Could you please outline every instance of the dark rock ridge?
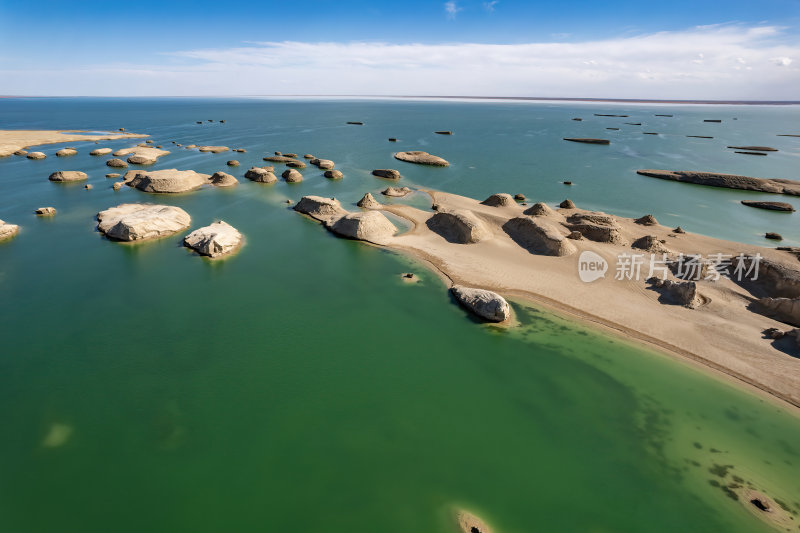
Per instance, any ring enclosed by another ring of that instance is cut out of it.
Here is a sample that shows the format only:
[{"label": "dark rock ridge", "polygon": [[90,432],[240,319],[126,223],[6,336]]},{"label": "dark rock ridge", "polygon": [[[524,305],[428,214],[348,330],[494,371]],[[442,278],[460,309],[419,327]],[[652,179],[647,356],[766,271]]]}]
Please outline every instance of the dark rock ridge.
[{"label": "dark rock ridge", "polygon": [[646,169],[636,171],[639,175],[674,181],[710,186],[734,189],[800,196],[800,181],[784,179],[768,179],[728,174],[692,171],[678,171]]},{"label": "dark rock ridge", "polygon": [[774,152],[779,150],[771,147],[761,146],[728,146],[727,148],[731,149],[740,150],[756,151],[769,152]]},{"label": "dark rock ridge", "polygon": [[399,171],[392,169],[376,169],[372,171],[372,175],[383,178],[388,179],[397,180],[402,177]]},{"label": "dark rock ridge", "polygon": [[794,212],[795,210],[791,204],[783,202],[761,201],[750,201],[744,200],[740,203],[746,206],[770,210],[790,212]]},{"label": "dark rock ridge", "polygon": [[767,156],[767,153],[762,152],[746,151],[736,151],[733,153],[749,155],[763,156]]},{"label": "dark rock ridge", "polygon": [[452,135],[453,133],[452,131],[446,130],[441,130],[433,132],[440,135]]},{"label": "dark rock ridge", "polygon": [[574,142],[591,144],[610,145],[610,140],[605,139],[587,138],[563,138],[563,140]]},{"label": "dark rock ridge", "polygon": [[694,138],[708,139],[712,139],[715,137],[711,136],[692,135],[688,135],[685,137]]},{"label": "dark rock ridge", "polygon": [[621,117],[626,118],[630,115],[614,114],[601,114],[595,113],[594,116],[603,117]]}]

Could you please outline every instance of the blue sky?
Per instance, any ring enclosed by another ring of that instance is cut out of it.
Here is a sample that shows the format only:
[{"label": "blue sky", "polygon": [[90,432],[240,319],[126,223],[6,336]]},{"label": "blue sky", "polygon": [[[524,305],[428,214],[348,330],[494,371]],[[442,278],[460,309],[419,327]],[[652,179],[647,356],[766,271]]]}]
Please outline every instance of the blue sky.
[{"label": "blue sky", "polygon": [[[170,95],[197,94],[491,94],[510,96],[559,96],[669,98],[735,98],[788,99],[800,84],[800,0],[784,0],[708,2],[677,0],[669,2],[623,1],[524,2],[515,0],[370,2],[363,1],[285,2],[155,2],[148,0],[122,4],[92,1],[73,2],[0,0],[0,94]],[[238,79],[249,73],[247,86],[224,84],[219,79]]]}]

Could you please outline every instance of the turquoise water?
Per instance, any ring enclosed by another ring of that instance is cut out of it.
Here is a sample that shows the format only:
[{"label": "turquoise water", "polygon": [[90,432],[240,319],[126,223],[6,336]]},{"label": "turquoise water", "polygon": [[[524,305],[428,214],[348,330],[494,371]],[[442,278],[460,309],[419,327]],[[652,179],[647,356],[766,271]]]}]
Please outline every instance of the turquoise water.
[{"label": "turquoise water", "polygon": [[[630,107],[630,114],[675,113],[675,129],[701,135],[711,126],[694,119],[737,116],[751,144],[770,144],[783,150],[754,162],[718,146],[746,140],[726,119],[730,138],[698,151],[676,136],[635,141],[633,132],[609,132],[632,140],[598,148],[562,142],[561,136],[601,134],[590,113],[623,112],[616,106],[401,102],[288,102],[253,100],[0,100],[2,128],[128,129],[152,134],[156,144],[218,144],[248,148],[247,154],[204,154],[178,149],[155,166],[213,172],[234,156],[241,161],[236,177],[275,149],[333,158],[346,177],[337,183],[323,179],[317,169],[306,169],[303,184],[265,186],[243,180],[234,190],[202,190],[182,196],[150,196],[135,190],[111,191],[103,159],[88,156],[95,143],[72,143],[79,155],[35,161],[13,157],[0,160],[0,218],[23,226],[19,237],[0,246],[0,418],[0,530],[18,532],[330,531],[452,532],[452,508],[468,507],[502,532],[564,531],[747,532],[771,530],[720,488],[719,466],[734,465],[723,486],[736,475],[800,513],[800,424],[796,415],[699,370],[520,303],[513,304],[522,326],[505,330],[475,323],[450,300],[442,283],[423,268],[395,254],[335,237],[282,203],[309,194],[335,196],[348,204],[387,185],[367,175],[372,168],[399,167],[407,182],[480,197],[497,191],[522,192],[535,200],[556,201],[565,197],[563,178],[577,182],[568,194],[580,205],[634,216],[645,198],[662,223],[674,213],[683,227],[712,235],[759,243],[745,228],[750,223],[797,238],[790,216],[736,206],[739,193],[662,182],[628,174],[629,168],[677,168],[666,154],[684,153],[683,167],[790,178],[800,141],[772,135],[791,132],[794,108]],[[221,218],[240,229],[248,241],[238,255],[221,262],[205,261],[180,247],[180,236],[132,246],[105,241],[94,229],[93,217],[100,209],[130,201],[169,203],[188,210],[195,228]],[[392,161],[392,150],[422,148],[452,161],[450,169],[424,169]],[[86,170],[95,189],[47,182],[50,171]],[[60,210],[54,219],[36,219],[31,210],[49,204]],[[405,270],[419,273],[422,283],[408,286],[398,278]],[[433,129],[453,129],[453,137],[433,136]],[[365,126],[343,126],[345,120],[364,120]],[[114,149],[132,143],[100,141]],[[227,123],[194,124],[210,117]]]}]

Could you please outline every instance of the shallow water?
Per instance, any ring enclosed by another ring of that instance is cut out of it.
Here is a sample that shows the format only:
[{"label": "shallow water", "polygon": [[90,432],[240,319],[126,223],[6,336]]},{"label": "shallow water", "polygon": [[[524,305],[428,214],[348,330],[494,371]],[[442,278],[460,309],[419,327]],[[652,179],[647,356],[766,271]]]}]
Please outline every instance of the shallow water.
[{"label": "shallow water", "polygon": [[[688,168],[790,178],[800,140],[766,135],[789,132],[795,108],[688,107],[400,102],[286,102],[255,100],[0,100],[1,127],[114,129],[149,132],[169,150],[171,142],[242,146],[247,154],[204,154],[176,149],[155,166],[213,172],[233,157],[241,161],[236,177],[273,149],[334,159],[346,178],[332,183],[311,166],[302,184],[265,186],[243,180],[234,190],[210,190],[169,197],[111,190],[104,159],[87,155],[94,143],[72,143],[80,154],[66,159],[52,156],[59,146],[46,146],[44,162],[13,157],[0,160],[0,218],[23,226],[20,236],[0,246],[0,413],[5,427],[0,444],[0,530],[27,532],[254,531],[453,531],[449,515],[453,506],[469,507],[503,532],[560,531],[770,531],[721,489],[737,475],[800,513],[800,423],[795,414],[685,364],[515,302],[521,327],[506,330],[475,323],[447,297],[445,287],[432,273],[395,254],[335,237],[282,203],[309,193],[336,197],[348,204],[389,184],[368,175],[370,168],[400,168],[406,182],[479,197],[498,191],[522,192],[535,200],[558,201],[565,195],[562,178],[577,182],[568,195],[580,205],[633,216],[647,212],[695,231],[759,244],[748,223],[798,238],[789,216],[736,206],[741,193],[643,179],[627,169],[665,167],[677,153]],[[135,200],[179,205],[192,215],[194,228],[222,218],[244,232],[247,245],[233,258],[212,263],[180,248],[180,236],[134,246],[108,242],[95,231],[93,217],[100,209]],[[657,123],[657,131],[707,134],[702,118],[738,116],[742,131],[726,120],[727,143],[770,144],[783,150],[755,162],[719,149],[693,150],[676,137],[635,140],[616,141],[608,148],[560,142],[562,136],[601,134],[590,113],[624,113],[638,116],[675,112],[674,123]],[[451,160],[450,169],[427,169],[392,161],[392,150],[421,148]],[[57,169],[86,169],[94,189],[47,182],[47,174]],[[60,210],[54,219],[36,219],[31,210],[49,204]],[[398,278],[402,271],[417,271],[423,282],[409,285]],[[102,141],[99,146],[122,147],[132,142]],[[433,135],[434,129],[453,129],[453,137]],[[344,126],[345,120],[364,120],[365,126]],[[194,124],[211,117],[227,123]]]}]

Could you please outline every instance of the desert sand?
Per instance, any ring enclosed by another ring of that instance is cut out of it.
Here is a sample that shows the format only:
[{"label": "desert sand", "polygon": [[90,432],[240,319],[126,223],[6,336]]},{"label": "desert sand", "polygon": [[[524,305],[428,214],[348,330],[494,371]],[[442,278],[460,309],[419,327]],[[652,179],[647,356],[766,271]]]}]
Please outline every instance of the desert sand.
[{"label": "desert sand", "polygon": [[125,138],[133,138],[148,137],[144,134],[122,133],[110,133],[98,135],[90,134],[80,130],[0,130],[0,157],[8,156],[19,150],[34,146],[71,142],[87,141],[110,140]]}]

